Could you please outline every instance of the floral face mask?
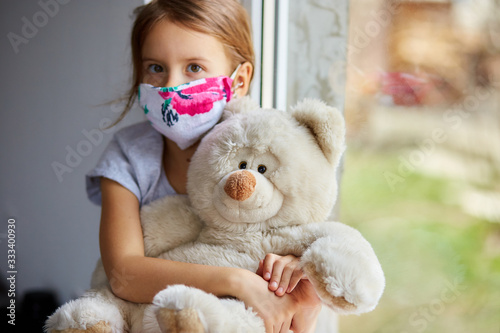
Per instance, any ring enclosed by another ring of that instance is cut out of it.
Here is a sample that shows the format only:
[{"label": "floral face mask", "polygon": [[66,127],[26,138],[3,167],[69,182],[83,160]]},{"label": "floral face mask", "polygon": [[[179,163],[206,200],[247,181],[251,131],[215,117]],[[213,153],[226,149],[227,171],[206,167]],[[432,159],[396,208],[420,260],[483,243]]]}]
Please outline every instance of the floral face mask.
[{"label": "floral face mask", "polygon": [[139,102],[152,126],[159,132],[174,142],[183,150],[194,144],[220,120],[226,103],[230,101],[233,95],[231,88],[234,76],[239,68],[239,65],[230,77],[222,76],[200,79],[173,87],[156,87],[144,83],[139,85]]}]

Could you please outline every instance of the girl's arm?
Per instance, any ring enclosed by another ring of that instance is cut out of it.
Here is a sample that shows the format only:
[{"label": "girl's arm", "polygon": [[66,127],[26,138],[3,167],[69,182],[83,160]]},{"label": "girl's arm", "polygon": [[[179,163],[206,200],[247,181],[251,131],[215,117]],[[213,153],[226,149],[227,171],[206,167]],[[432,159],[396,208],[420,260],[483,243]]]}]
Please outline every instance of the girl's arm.
[{"label": "girl's arm", "polygon": [[100,248],[103,265],[112,290],[117,296],[126,300],[138,303],[151,303],[154,295],[168,285],[177,284],[183,284],[195,287],[218,296],[232,296],[237,288],[239,269],[198,265],[147,257],[144,256],[144,244],[139,212],[139,202],[134,194],[119,184],[106,178],[101,178],[102,204],[102,211],[100,229]]}]

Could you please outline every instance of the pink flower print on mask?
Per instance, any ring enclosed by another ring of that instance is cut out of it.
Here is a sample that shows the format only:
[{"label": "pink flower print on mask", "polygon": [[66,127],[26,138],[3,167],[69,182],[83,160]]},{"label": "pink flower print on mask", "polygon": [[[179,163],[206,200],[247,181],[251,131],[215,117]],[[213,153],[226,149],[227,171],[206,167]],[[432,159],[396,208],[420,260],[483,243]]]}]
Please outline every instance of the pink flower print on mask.
[{"label": "pink flower print on mask", "polygon": [[201,114],[206,113],[213,109],[213,103],[222,100],[229,102],[232,96],[231,87],[231,78],[224,76],[202,79],[171,88],[163,88],[158,92],[168,105],[164,105],[163,109],[173,111],[175,110],[179,115],[186,115],[193,116],[197,114]]}]

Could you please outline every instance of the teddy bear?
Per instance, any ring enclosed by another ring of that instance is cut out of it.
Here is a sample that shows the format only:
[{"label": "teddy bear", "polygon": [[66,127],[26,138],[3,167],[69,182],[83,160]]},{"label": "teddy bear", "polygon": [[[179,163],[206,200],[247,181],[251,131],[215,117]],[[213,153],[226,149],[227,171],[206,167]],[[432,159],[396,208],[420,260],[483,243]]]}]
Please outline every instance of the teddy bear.
[{"label": "teddy bear", "polygon": [[[345,146],[345,125],[341,112],[319,100],[305,99],[289,111],[261,108],[248,97],[242,97],[228,103],[221,120],[202,140],[191,160],[188,172],[187,195],[170,196],[160,199],[140,209],[146,255],[172,260],[216,266],[240,267],[255,272],[261,259],[268,253],[300,257],[300,266],[324,305],[341,314],[360,314],[374,309],[384,291],[385,279],[381,266],[369,242],[354,228],[328,219],[336,201],[338,185],[337,171]],[[117,298],[112,293],[100,260],[92,277],[91,289],[80,298],[61,306],[46,322],[47,332],[170,332],[265,333],[263,320],[242,302],[233,298],[220,298],[198,289],[182,285],[171,285],[158,293],[151,304],[136,304]]]}]

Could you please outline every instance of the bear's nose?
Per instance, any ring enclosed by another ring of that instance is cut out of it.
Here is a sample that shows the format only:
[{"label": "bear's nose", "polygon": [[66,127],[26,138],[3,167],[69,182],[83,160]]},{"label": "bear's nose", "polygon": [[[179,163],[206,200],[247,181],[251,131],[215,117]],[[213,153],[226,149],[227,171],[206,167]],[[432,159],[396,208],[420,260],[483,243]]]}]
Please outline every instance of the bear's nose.
[{"label": "bear's nose", "polygon": [[226,194],[233,199],[239,201],[244,201],[252,195],[255,190],[256,180],[253,174],[248,171],[244,170],[242,171],[238,171],[229,176],[224,187]]}]

